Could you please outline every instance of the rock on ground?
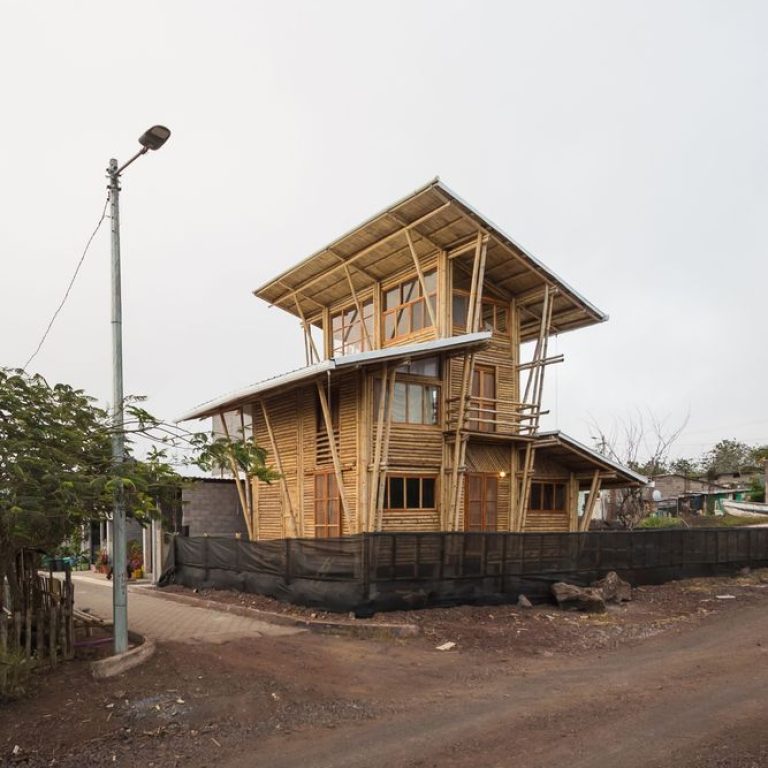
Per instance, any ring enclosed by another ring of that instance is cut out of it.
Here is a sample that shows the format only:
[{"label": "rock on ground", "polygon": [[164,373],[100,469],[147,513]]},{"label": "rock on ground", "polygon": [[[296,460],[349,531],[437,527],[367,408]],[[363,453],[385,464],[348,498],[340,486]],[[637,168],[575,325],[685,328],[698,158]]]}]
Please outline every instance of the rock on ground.
[{"label": "rock on ground", "polygon": [[552,585],[551,589],[560,609],[596,613],[602,613],[606,611],[605,602],[601,592],[594,588],[585,588],[562,582],[558,582]]},{"label": "rock on ground", "polygon": [[605,602],[613,602],[618,603],[632,601],[632,588],[629,583],[621,579],[615,571],[610,571],[603,579],[593,582],[592,586],[600,591]]}]

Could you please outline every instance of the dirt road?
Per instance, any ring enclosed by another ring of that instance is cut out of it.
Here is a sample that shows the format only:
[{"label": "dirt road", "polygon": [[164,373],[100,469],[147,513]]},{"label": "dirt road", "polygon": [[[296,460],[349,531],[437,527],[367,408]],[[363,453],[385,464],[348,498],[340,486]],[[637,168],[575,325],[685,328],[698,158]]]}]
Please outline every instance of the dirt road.
[{"label": "dirt road", "polygon": [[[685,582],[637,590],[636,600],[603,616],[582,617],[542,606],[522,612],[512,606],[445,609],[420,616],[423,636],[407,640],[366,640],[306,633],[279,636],[253,631],[223,642],[217,617],[209,617],[214,630],[211,643],[200,634],[196,642],[160,641],[155,657],[123,676],[99,683],[91,679],[86,664],[74,662],[40,678],[37,695],[0,707],[0,765],[69,768],[85,765],[244,768],[452,768],[507,766],[518,768],[768,768],[768,573],[748,578]],[[147,595],[146,610],[159,611],[168,625],[175,605]],[[457,651],[439,652],[434,646],[451,637],[458,641]],[[95,604],[102,594],[82,592]]]},{"label": "dirt road", "polygon": [[756,605],[709,621],[705,628],[656,637],[636,647],[578,659],[552,659],[526,665],[522,670],[501,663],[487,679],[455,680],[422,688],[418,673],[413,676],[414,688],[412,702],[396,715],[332,731],[276,738],[261,742],[257,754],[233,755],[218,764],[223,768],[263,765],[273,768],[308,765],[313,768],[495,766],[598,768],[670,766],[768,766],[768,605]]}]

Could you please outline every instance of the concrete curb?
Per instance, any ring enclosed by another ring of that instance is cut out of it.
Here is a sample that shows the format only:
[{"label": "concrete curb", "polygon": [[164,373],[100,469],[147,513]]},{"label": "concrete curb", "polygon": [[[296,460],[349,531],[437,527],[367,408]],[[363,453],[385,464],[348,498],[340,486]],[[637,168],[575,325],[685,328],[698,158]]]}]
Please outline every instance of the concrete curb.
[{"label": "concrete curb", "polygon": [[121,654],[97,660],[91,663],[91,671],[93,676],[96,680],[111,678],[137,666],[147,660],[154,654],[156,646],[154,640],[129,631],[129,640],[133,643],[139,643],[135,647]]},{"label": "concrete curb", "polygon": [[421,634],[420,626],[413,624],[381,624],[357,622],[339,622],[324,620],[307,619],[278,613],[174,593],[169,593],[157,588],[146,592],[159,597],[192,606],[229,613],[278,625],[300,627],[316,633],[335,634],[371,639],[381,639],[394,638],[398,639],[415,637]]}]

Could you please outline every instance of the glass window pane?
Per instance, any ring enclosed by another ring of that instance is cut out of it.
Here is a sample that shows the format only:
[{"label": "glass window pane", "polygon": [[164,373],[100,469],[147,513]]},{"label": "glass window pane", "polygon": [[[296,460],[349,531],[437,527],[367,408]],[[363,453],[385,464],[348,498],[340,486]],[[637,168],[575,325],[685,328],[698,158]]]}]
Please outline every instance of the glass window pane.
[{"label": "glass window pane", "polygon": [[411,301],[419,296],[418,284],[418,280],[412,280],[402,283],[402,299],[403,303]]},{"label": "glass window pane", "polygon": [[384,309],[388,310],[392,309],[400,304],[400,287],[398,286],[388,290],[385,294],[385,302]]},{"label": "glass window pane", "polygon": [[385,315],[385,324],[384,335],[387,340],[394,338],[395,334],[395,315],[393,311],[392,313]]},{"label": "glass window pane", "polygon": [[423,300],[419,300],[411,306],[412,318],[412,326],[411,328],[412,332],[422,330],[425,326],[425,309]]},{"label": "glass window pane", "polygon": [[555,509],[560,511],[565,510],[566,506],[565,499],[565,484],[556,484],[555,489]]},{"label": "glass window pane", "polygon": [[453,324],[454,326],[463,330],[466,329],[466,319],[468,308],[468,297],[463,294],[458,294],[454,293],[452,305],[453,319]]},{"label": "glass window pane", "polygon": [[530,496],[529,509],[533,510],[537,510],[541,509],[541,502],[542,498],[541,489],[541,483],[532,483],[531,486]]},{"label": "glass window pane", "polygon": [[357,308],[353,306],[353,307],[346,310],[344,314],[344,325],[350,325],[356,322],[358,318]]},{"label": "glass window pane", "polygon": [[422,385],[416,384],[408,384],[407,422],[417,424],[423,423],[424,419],[424,410],[423,405],[424,391]]},{"label": "glass window pane", "polygon": [[487,477],[486,480],[486,498],[487,502],[491,503],[496,501],[497,497],[497,478],[493,477]]},{"label": "glass window pane", "polygon": [[[424,309],[424,327],[433,327],[432,317],[429,312],[429,308],[425,304]],[[426,297],[425,301],[428,302],[432,309],[432,314],[436,314],[436,298],[435,294],[431,294]]]},{"label": "glass window pane", "polygon": [[483,302],[482,305],[482,325],[484,330],[491,331],[494,329],[494,305],[489,303]]},{"label": "glass window pane", "polygon": [[396,334],[399,336],[404,335],[410,332],[410,326],[409,322],[410,316],[410,306],[396,311],[397,319],[397,330]]},{"label": "glass window pane", "polygon": [[335,335],[341,329],[342,325],[342,318],[341,314],[337,314],[332,317],[332,329]]},{"label": "glass window pane", "polygon": [[389,509],[404,509],[404,478],[400,477],[389,478]]},{"label": "glass window pane", "polygon": [[545,510],[551,510],[554,508],[553,489],[553,485],[549,483],[543,485],[543,501],[542,508]]},{"label": "glass window pane", "polygon": [[422,478],[421,482],[422,484],[422,508],[427,509],[435,509],[435,478]]},{"label": "glass window pane", "polygon": [[414,375],[428,377],[438,377],[439,373],[439,361],[437,357],[431,357],[415,360],[408,366],[403,367],[408,372]]},{"label": "glass window pane", "polygon": [[426,418],[425,423],[432,425],[436,425],[438,423],[439,411],[439,388],[434,386],[428,386],[426,389]]},{"label": "glass window pane", "polygon": [[393,422],[404,423],[406,420],[406,408],[407,394],[406,385],[401,382],[395,382],[394,398],[393,403],[392,418]]},{"label": "glass window pane", "polygon": [[485,526],[486,530],[496,530],[497,521],[496,512],[496,502],[487,503],[485,509]]},{"label": "glass window pane", "polygon": [[420,478],[406,478],[406,508],[411,509],[416,509],[420,508]]},{"label": "glass window pane", "polygon": [[424,283],[428,294],[434,293],[436,290],[436,278],[437,280],[436,270],[432,270],[424,274]]}]

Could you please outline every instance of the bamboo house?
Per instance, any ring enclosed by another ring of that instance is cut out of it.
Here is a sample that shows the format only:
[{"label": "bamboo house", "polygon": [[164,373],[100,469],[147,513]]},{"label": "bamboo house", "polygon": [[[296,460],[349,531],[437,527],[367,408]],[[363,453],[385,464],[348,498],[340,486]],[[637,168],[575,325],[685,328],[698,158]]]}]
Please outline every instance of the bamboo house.
[{"label": "bamboo house", "polygon": [[280,479],[270,485],[238,475],[235,479],[249,535],[254,540],[294,537],[330,537],[374,531],[579,531],[588,527],[601,489],[642,485],[646,479],[559,432],[539,431],[545,369],[564,359],[547,351],[550,336],[604,322],[608,317],[436,179],[255,290],[256,297],[297,317],[301,327],[307,365],[211,401],[184,415],[184,420],[212,417],[231,437],[247,435],[266,448]]}]

